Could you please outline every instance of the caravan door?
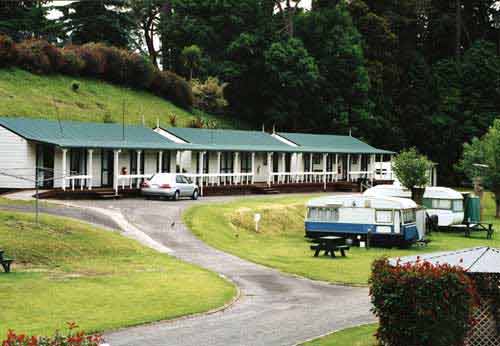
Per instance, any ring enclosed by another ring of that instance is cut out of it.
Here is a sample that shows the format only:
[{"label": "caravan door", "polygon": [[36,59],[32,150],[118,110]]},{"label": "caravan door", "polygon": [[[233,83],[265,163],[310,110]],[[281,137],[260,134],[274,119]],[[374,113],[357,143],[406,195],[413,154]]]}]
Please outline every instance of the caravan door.
[{"label": "caravan door", "polygon": [[400,234],[401,232],[401,212],[399,211],[394,211],[394,233],[396,234]]}]

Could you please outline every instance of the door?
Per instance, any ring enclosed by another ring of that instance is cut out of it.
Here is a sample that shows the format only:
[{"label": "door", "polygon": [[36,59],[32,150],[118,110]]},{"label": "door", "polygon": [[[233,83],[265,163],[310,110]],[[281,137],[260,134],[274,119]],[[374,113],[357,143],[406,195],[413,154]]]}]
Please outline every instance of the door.
[{"label": "door", "polygon": [[36,161],[36,178],[37,184],[39,188],[53,188],[54,184],[54,147],[42,144],[37,144]]},{"label": "door", "polygon": [[113,186],[114,180],[114,155],[113,151],[109,150],[103,150],[101,157],[101,185],[104,187],[109,187]]},{"label": "door", "polygon": [[[85,149],[70,149],[70,175],[74,176],[85,175],[88,173],[86,171],[87,167],[87,153]],[[74,181],[74,187],[82,187],[80,186],[84,182],[80,179]]]}]

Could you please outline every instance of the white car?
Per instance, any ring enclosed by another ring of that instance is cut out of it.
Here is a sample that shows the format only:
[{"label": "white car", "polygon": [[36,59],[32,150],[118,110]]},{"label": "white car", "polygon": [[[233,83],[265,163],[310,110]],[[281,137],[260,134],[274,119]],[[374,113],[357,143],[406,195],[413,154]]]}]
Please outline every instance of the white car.
[{"label": "white car", "polygon": [[153,176],[141,184],[141,193],[143,196],[154,197],[166,197],[174,200],[178,200],[182,197],[189,197],[195,200],[199,197],[199,187],[191,181],[191,179],[181,174],[159,173],[153,175]]}]

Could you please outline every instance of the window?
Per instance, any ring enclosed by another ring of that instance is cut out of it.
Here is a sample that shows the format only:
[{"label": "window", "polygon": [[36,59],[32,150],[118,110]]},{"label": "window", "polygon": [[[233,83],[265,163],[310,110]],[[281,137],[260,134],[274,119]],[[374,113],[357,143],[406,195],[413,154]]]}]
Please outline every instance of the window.
[{"label": "window", "polygon": [[170,152],[166,151],[162,153],[162,166],[160,171],[159,167],[159,158],[160,154],[158,152],[157,155],[157,164],[156,162],[157,171],[158,173],[158,171],[162,173],[170,173],[170,166],[171,162],[170,161],[171,157],[170,156]]},{"label": "window", "polygon": [[141,153],[141,163],[140,172],[138,172],[137,162],[138,156],[137,152],[131,151],[130,152],[130,174],[143,174],[144,172],[144,165],[145,157],[144,153]]},{"label": "window", "polygon": [[[203,174],[208,174],[209,172],[209,165],[210,153],[206,152],[208,153],[203,154]],[[198,173],[200,170],[200,163],[202,155],[202,153],[198,152],[196,154],[196,172]]]},{"label": "window", "polygon": [[329,208],[311,207],[313,208],[309,208],[307,220],[314,221],[330,222],[334,222],[338,221],[339,217],[339,212],[337,208]]},{"label": "window", "polygon": [[453,211],[458,212],[463,212],[463,200],[453,200]]},{"label": "window", "polygon": [[319,154],[313,154],[313,163],[314,165],[318,165],[321,164],[321,155]]},{"label": "window", "polygon": [[233,173],[233,153],[229,152],[223,152],[221,155],[221,167],[220,172],[223,173]]},{"label": "window", "polygon": [[376,223],[392,223],[393,221],[393,214],[392,210],[377,210],[376,209],[375,214]]},{"label": "window", "polygon": [[402,214],[403,216],[403,224],[414,223],[416,222],[416,212],[414,209],[410,209],[408,210],[403,210]]},{"label": "window", "polygon": [[242,174],[243,173],[251,173],[252,169],[252,162],[251,157],[252,159],[252,154],[248,152],[242,152],[241,155],[240,164]]},{"label": "window", "polygon": [[176,183],[180,184],[184,183],[183,177],[179,175],[177,175],[176,178]]},{"label": "window", "polygon": [[432,199],[432,208],[435,209],[444,209],[451,210],[452,208],[452,201],[447,199]]}]

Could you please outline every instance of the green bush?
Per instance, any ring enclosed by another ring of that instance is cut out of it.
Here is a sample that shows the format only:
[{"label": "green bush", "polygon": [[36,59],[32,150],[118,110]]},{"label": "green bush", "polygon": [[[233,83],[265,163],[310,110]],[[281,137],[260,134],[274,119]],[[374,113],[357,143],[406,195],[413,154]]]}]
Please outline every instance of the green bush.
[{"label": "green bush", "polygon": [[0,68],[2,67],[6,67],[11,65],[15,62],[17,55],[16,45],[15,44],[13,40],[8,36],[4,35],[0,35]]},{"label": "green bush", "polygon": [[148,89],[150,86],[154,77],[155,69],[153,65],[149,59],[137,53],[125,52],[125,66],[127,73],[127,84],[135,88]]},{"label": "green bush", "polygon": [[228,103],[224,97],[224,90],[225,84],[220,83],[217,77],[210,77],[204,82],[194,79],[191,82],[193,92],[194,100],[194,104],[196,108],[201,109],[208,112],[216,114],[223,114]]},{"label": "green bush", "polygon": [[194,100],[191,87],[188,82],[179,76],[169,71],[156,71],[151,86],[151,91],[161,97],[171,100],[175,104],[186,109],[190,109],[193,105]]},{"label": "green bush", "polygon": [[382,344],[388,346],[462,346],[472,323],[472,312],[475,305],[479,300],[472,281],[461,268],[445,265],[435,265],[425,262],[415,264],[395,265],[391,266],[386,258],[374,262],[370,282],[370,293],[373,305],[373,310],[380,320],[377,337]]}]

